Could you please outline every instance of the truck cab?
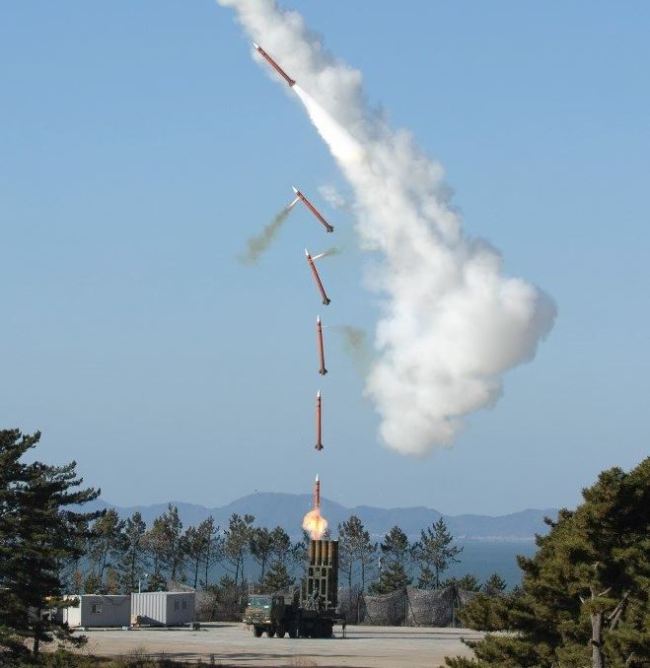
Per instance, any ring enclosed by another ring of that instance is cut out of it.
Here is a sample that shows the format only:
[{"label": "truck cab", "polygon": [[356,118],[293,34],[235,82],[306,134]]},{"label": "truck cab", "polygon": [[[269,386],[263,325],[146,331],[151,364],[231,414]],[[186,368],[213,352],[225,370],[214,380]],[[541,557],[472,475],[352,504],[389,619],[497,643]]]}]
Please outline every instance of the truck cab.
[{"label": "truck cab", "polygon": [[295,611],[293,604],[286,604],[284,595],[270,595],[254,594],[248,596],[248,601],[243,618],[244,623],[253,627],[254,637],[260,637],[266,632],[268,636],[282,638],[287,632],[291,638],[296,637]]}]

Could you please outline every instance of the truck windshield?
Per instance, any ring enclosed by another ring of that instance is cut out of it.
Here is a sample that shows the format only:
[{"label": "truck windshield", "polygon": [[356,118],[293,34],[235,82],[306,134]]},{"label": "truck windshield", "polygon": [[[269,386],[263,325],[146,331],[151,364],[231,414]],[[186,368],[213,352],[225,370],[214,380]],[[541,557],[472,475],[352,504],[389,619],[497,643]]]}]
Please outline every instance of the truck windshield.
[{"label": "truck windshield", "polygon": [[249,596],[248,605],[254,607],[271,607],[271,596],[263,596],[257,595],[255,596]]}]

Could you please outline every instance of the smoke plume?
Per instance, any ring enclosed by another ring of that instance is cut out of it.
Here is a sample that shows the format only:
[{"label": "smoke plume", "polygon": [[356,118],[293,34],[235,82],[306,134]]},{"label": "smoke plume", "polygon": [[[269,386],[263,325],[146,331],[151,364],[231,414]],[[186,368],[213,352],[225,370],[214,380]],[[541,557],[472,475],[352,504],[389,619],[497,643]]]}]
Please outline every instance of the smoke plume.
[{"label": "smoke plume", "polygon": [[319,194],[324,198],[333,209],[344,209],[348,207],[348,203],[345,197],[337,190],[335,186],[329,184],[325,184],[318,187]]},{"label": "smoke plume", "polygon": [[247,246],[246,250],[239,258],[242,263],[247,264],[255,264],[259,258],[269,247],[275,239],[284,223],[298,200],[293,200],[290,204],[283,208],[274,218],[269,224],[267,224],[259,234],[252,237],[247,241]]},{"label": "smoke plume", "polygon": [[313,256],[313,260],[321,259],[321,258],[329,256],[334,256],[339,255],[342,251],[342,249],[338,247],[330,247],[330,248]]},{"label": "smoke plume", "polygon": [[[554,303],[542,292],[521,279],[504,276],[500,253],[483,241],[470,239],[463,233],[460,215],[451,207],[442,167],[419,150],[408,131],[391,129],[386,122],[368,109],[363,96],[361,75],[325,52],[318,38],[307,30],[299,13],[280,10],[273,0],[219,0],[222,5],[233,7],[250,37],[260,43],[299,84],[285,91],[294,91],[352,187],[360,245],[376,258],[366,284],[379,294],[382,310],[375,334],[376,358],[366,380],[366,390],[381,417],[380,434],[386,445],[400,452],[419,455],[452,442],[467,414],[495,403],[502,390],[503,372],[534,357],[539,342],[551,329],[555,315]],[[264,63],[263,67],[282,87],[285,83]]]},{"label": "smoke plume", "polygon": [[346,325],[337,326],[336,325],[327,327],[341,332],[343,339],[343,345],[345,350],[351,357],[357,370],[365,377],[370,369],[372,361],[372,354],[368,343],[366,331],[360,328]]}]

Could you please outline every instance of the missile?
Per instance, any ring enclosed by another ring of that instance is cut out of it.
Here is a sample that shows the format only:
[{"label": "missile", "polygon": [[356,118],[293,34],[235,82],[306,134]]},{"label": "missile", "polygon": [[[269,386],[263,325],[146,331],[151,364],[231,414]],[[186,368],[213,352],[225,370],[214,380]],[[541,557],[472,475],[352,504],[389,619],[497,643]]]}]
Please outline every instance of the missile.
[{"label": "missile", "polygon": [[291,79],[277,63],[273,59],[268,53],[257,44],[253,43],[254,48],[259,52],[261,56],[265,58],[270,65],[283,77],[289,86],[289,87],[293,87],[295,84],[295,80]]},{"label": "missile", "polygon": [[319,357],[320,365],[319,374],[323,375],[327,374],[327,370],[325,367],[325,360],[323,339],[322,324],[319,316],[317,316],[316,324],[317,342]]},{"label": "missile", "polygon": [[299,190],[292,186],[292,188],[297,197],[302,201],[313,214],[317,219],[325,228],[328,233],[333,233],[334,227],[328,223],[325,219],[309,200]]},{"label": "missile", "polygon": [[315,478],[314,488],[313,493],[313,509],[320,509],[320,483],[318,473]]},{"label": "missile", "polygon": [[307,249],[305,249],[306,258],[312,272],[313,277],[319,291],[322,297],[322,303],[327,306],[331,301],[328,297],[326,293],[321,280],[315,264],[312,258]]},{"label": "missile", "polygon": [[322,438],[322,410],[321,393],[319,389],[316,396],[316,442],[315,449],[319,451],[323,449]]}]

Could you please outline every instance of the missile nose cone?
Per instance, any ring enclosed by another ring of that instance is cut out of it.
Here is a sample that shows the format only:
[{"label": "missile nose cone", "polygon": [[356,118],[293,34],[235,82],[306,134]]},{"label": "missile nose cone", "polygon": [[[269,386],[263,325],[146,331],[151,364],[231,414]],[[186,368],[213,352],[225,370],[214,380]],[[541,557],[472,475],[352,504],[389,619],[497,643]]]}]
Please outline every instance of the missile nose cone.
[{"label": "missile nose cone", "polygon": [[317,314],[317,318],[316,320],[319,325],[321,322],[320,316],[318,315]]},{"label": "missile nose cone", "polygon": [[292,188],[295,194],[298,194],[298,191],[296,187],[294,186],[292,186]]},{"label": "missile nose cone", "polygon": [[319,476],[320,475],[316,474],[315,481],[316,482],[318,483],[319,481]]},{"label": "missile nose cone", "polygon": [[305,253],[306,257],[310,257],[310,255],[307,249],[305,249]]},{"label": "missile nose cone", "polygon": [[259,50],[260,48],[258,44],[254,42],[253,41],[253,45],[256,50]]},{"label": "missile nose cone", "polygon": [[320,389],[317,393],[317,398],[319,398],[320,400],[321,396],[321,392]]}]

